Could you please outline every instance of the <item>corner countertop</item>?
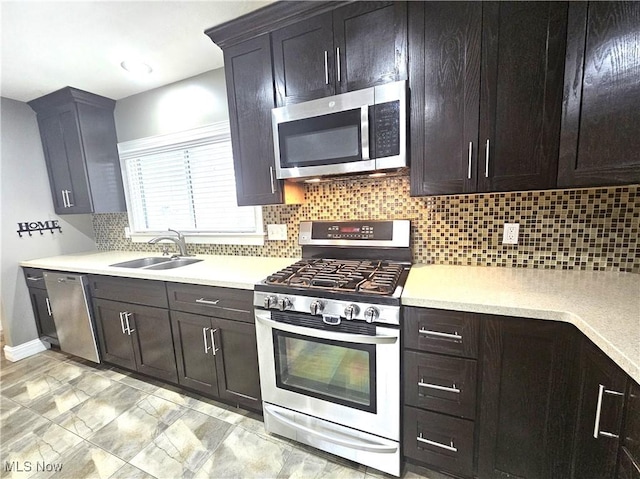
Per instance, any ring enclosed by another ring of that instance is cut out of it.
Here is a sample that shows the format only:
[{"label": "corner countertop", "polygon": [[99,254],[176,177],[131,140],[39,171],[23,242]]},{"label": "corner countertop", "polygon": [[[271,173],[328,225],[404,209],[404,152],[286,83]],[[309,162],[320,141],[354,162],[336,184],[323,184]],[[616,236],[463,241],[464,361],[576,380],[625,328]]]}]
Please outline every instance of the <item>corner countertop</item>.
[{"label": "corner countertop", "polygon": [[275,272],[295,262],[296,258],[284,258],[237,256],[194,255],[203,261],[173,269],[161,270],[115,267],[109,265],[139,258],[161,255],[156,253],[120,251],[97,252],[93,251],[31,260],[21,261],[19,266],[81,273],[100,274],[104,275],[216,286],[252,290],[255,284]]},{"label": "corner countertop", "polygon": [[434,265],[415,264],[412,268],[402,295],[402,305],[424,307],[567,322],[573,324],[636,381],[640,384],[640,274],[629,273],[572,271],[490,267]]}]

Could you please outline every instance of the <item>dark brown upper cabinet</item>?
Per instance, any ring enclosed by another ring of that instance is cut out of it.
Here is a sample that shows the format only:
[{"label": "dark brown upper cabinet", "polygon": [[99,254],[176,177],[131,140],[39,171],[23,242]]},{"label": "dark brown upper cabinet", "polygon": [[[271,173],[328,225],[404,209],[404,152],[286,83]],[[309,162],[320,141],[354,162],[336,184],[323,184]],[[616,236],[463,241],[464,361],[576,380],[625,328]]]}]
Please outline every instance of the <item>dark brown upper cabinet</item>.
[{"label": "dark brown upper cabinet", "polygon": [[27,103],[36,112],[52,194],[55,212],[61,214],[122,212],[126,210],[117,146],[117,140],[113,112],[116,101],[73,88],[67,87]]},{"label": "dark brown upper cabinet", "polygon": [[356,2],[330,12],[315,16],[274,31],[272,38],[277,106],[309,100],[360,89],[395,81],[407,79],[407,6],[405,2]]},{"label": "dark brown upper cabinet", "polygon": [[567,4],[562,2],[411,2],[409,15],[411,115],[411,192],[413,196],[475,192],[542,189],[556,187],[567,14]]},{"label": "dark brown upper cabinet", "polygon": [[640,2],[569,2],[567,51],[558,178],[558,187],[615,185],[640,182],[640,137],[639,133],[640,116]]}]

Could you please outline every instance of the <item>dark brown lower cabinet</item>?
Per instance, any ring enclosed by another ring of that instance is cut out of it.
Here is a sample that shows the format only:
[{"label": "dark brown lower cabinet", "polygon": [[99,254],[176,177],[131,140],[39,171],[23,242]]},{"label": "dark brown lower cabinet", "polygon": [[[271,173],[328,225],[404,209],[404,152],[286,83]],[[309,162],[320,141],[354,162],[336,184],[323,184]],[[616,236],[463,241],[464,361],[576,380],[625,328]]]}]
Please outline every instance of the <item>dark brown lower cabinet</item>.
[{"label": "dark brown lower cabinet", "polygon": [[[557,322],[493,316],[483,318],[481,367],[482,373],[479,408],[478,473],[479,478],[569,478],[571,471],[571,451],[577,399],[577,376],[574,364],[578,349],[577,335],[571,325]],[[580,477],[597,477],[589,474]]]},{"label": "dark brown lower cabinet", "polygon": [[29,288],[29,292],[39,337],[44,340],[53,344],[58,344],[57,332],[50,306],[48,296],[46,289]]},{"label": "dark brown lower cabinet", "polygon": [[583,343],[580,359],[580,398],[575,440],[575,452],[573,478],[578,479],[587,477],[594,478],[611,478],[615,477],[622,428],[623,412],[627,382],[627,375],[592,343],[585,339]]},{"label": "dark brown lower cabinet", "polygon": [[261,410],[261,401],[255,329],[254,324],[188,313],[172,311],[171,315],[178,366],[179,382],[183,386],[256,410]]},{"label": "dark brown lower cabinet", "polygon": [[640,385],[632,380],[629,380],[630,385],[627,396],[625,419],[623,427],[624,432],[623,436],[617,479],[640,479]]},{"label": "dark brown lower cabinet", "polygon": [[474,435],[474,422],[472,421],[423,410],[408,406],[404,406],[404,422],[403,441],[404,455],[410,458],[442,469],[446,471],[452,471],[465,477],[473,475]]},{"label": "dark brown lower cabinet", "polygon": [[176,383],[178,381],[171,327],[168,310],[160,308],[94,298],[93,303],[98,337],[104,361],[157,378]]}]

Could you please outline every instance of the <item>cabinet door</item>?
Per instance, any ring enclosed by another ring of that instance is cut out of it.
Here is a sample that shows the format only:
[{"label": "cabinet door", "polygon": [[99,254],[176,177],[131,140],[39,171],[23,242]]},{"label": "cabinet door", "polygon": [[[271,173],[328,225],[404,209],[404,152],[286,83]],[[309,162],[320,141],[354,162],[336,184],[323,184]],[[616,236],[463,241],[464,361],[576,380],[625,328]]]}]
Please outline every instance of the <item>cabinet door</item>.
[{"label": "cabinet door", "polygon": [[127,334],[122,312],[127,310],[128,304],[112,301],[94,298],[93,302],[97,333],[102,353],[102,357],[105,362],[111,363],[132,370],[136,370],[136,365],[135,358],[131,336]]},{"label": "cabinet door", "polygon": [[640,28],[640,2],[570,2],[562,125],[562,131],[558,178],[558,186],[564,187],[627,184],[640,182],[640,136],[637,131],[640,120],[640,84],[638,80],[640,73]]},{"label": "cabinet door", "polygon": [[585,338],[581,355],[581,379],[579,411],[575,439],[574,478],[593,477],[609,478],[615,476],[616,463],[619,449],[626,380],[626,374],[621,370],[596,347]]},{"label": "cabinet door", "polygon": [[409,2],[409,66],[410,70],[409,81],[411,96],[411,192],[413,196],[462,193],[476,191],[476,164],[478,156],[478,132],[482,2]]},{"label": "cabinet door", "polygon": [[478,164],[478,191],[500,191],[542,189],[556,187],[566,34],[567,4],[560,2],[483,2],[483,26],[480,111],[480,152]]},{"label": "cabinet door", "polygon": [[33,288],[29,288],[29,293],[33,309],[37,329],[40,336],[53,343],[58,345],[57,333],[50,306],[47,291],[42,289]]},{"label": "cabinet door", "polygon": [[262,409],[258,364],[257,348],[255,326],[251,324],[234,321],[212,318],[214,331],[216,367],[218,375],[218,389],[220,397],[246,407],[258,410]]},{"label": "cabinet door", "polygon": [[131,304],[124,304],[125,324],[130,331],[135,355],[137,371],[158,378],[178,383],[177,370],[169,314],[168,310]]},{"label": "cabinet door", "polygon": [[283,202],[281,182],[275,179],[273,135],[271,124],[271,110],[275,105],[270,42],[269,35],[263,35],[224,50],[224,59],[235,175],[238,206],[278,204]]},{"label": "cabinet door", "polygon": [[214,335],[210,318],[202,316],[172,311],[171,320],[178,371],[178,382],[182,385],[209,395],[218,396],[218,380],[212,347],[214,340]]},{"label": "cabinet door", "polygon": [[634,381],[629,380],[630,384],[627,400],[625,419],[623,428],[624,432],[623,445],[621,456],[621,464],[618,471],[619,475],[623,466],[623,455],[627,458],[624,469],[628,471],[627,476],[640,478],[640,385]]},{"label": "cabinet door", "polygon": [[78,115],[76,107],[60,113],[60,120],[65,147],[71,182],[71,190],[68,196],[68,206],[65,211],[67,213],[93,213],[93,204],[89,189],[89,183],[81,134]]},{"label": "cabinet door", "polygon": [[336,93],[342,93],[400,80],[407,80],[407,6],[405,2],[356,2],[351,5],[340,8],[333,12],[334,47],[336,51]]},{"label": "cabinet door", "polygon": [[278,106],[329,96],[335,94],[335,62],[333,42],[332,13],[325,13],[280,29],[271,34],[273,50],[273,66],[275,79],[276,97]]},{"label": "cabinet door", "polygon": [[55,212],[59,214],[67,214],[67,201],[66,196],[67,192],[72,190],[72,185],[60,120],[57,114],[43,118],[38,118],[40,133],[43,145],[52,194]]},{"label": "cabinet door", "polygon": [[[484,330],[482,336],[482,384],[480,396],[479,421],[478,476],[484,479],[514,477],[534,479],[570,477],[572,433],[574,428],[577,399],[577,380],[574,360],[577,353],[576,336],[572,326],[550,321],[489,317],[483,320]],[[588,474],[581,477],[598,477]]]}]

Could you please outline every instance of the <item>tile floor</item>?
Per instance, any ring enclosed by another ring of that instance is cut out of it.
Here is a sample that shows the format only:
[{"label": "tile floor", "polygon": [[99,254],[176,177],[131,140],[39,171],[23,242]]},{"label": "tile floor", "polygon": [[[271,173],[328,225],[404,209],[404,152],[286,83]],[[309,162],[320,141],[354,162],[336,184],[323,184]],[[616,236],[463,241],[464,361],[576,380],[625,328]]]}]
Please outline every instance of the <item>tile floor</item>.
[{"label": "tile floor", "polygon": [[[266,433],[260,415],[234,408],[200,396],[181,393],[166,384],[142,381],[141,377],[116,368],[85,362],[56,351],[47,351],[14,363],[8,361],[0,353],[0,478],[102,478],[106,479],[201,478],[353,478],[364,479],[392,477],[375,470]],[[446,479],[442,474],[407,465],[402,476],[407,479]]]}]

